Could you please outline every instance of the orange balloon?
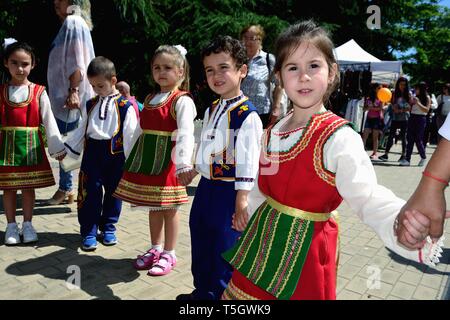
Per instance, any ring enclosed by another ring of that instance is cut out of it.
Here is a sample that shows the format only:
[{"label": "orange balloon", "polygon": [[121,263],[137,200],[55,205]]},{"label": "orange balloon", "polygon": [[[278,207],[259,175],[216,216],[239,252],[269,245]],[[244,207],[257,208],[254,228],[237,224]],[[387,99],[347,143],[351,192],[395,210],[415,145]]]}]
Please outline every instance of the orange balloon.
[{"label": "orange balloon", "polygon": [[391,91],[387,88],[380,88],[377,93],[377,97],[381,102],[386,103],[390,101],[392,96],[392,95]]}]

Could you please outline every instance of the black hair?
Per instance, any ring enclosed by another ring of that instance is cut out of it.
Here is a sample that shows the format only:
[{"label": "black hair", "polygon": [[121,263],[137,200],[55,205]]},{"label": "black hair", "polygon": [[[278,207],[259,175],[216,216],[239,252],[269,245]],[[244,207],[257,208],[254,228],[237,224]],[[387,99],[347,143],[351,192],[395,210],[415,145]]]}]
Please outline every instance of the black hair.
[{"label": "black hair", "polygon": [[368,96],[368,98],[371,100],[369,101],[375,102],[377,98],[377,89],[380,85],[379,83],[375,82],[370,85],[370,90]]},{"label": "black hair", "polygon": [[89,77],[102,76],[107,79],[110,80],[114,77],[116,76],[116,70],[113,62],[110,60],[102,56],[98,56],[93,59],[90,63],[87,70],[87,76]]},{"label": "black hair", "polygon": [[428,101],[427,96],[427,84],[424,82],[422,81],[415,85],[416,86],[414,87],[419,89],[419,94],[416,93],[416,95],[419,99],[422,105],[426,106],[426,105]]},{"label": "black hair", "polygon": [[239,69],[243,65],[248,63],[248,59],[246,49],[244,45],[240,41],[229,36],[224,36],[220,35],[211,42],[202,50],[201,55],[203,61],[205,57],[210,55],[213,53],[217,54],[222,52],[229,53],[230,55],[236,63],[236,67]]},{"label": "black hair", "polygon": [[33,65],[37,64],[36,63],[36,59],[35,55],[34,50],[30,45],[24,42],[16,42],[7,46],[5,52],[4,50],[3,59],[5,61],[7,61],[11,55],[15,52],[19,50],[23,50],[31,56],[32,64]]},{"label": "black hair", "polygon": [[[410,99],[409,83],[407,78],[403,77],[399,77],[397,81],[395,87],[393,99],[397,99],[401,97],[406,101],[409,101]],[[403,82],[405,83],[405,88],[403,92],[400,89],[400,83]],[[394,102],[395,103],[397,101],[394,101]]]}]

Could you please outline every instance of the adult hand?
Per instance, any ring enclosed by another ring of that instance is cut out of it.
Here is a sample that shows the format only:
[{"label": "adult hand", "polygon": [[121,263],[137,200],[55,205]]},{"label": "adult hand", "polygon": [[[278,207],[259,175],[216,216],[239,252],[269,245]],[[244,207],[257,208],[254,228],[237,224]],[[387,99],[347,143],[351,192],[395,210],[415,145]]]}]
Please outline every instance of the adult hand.
[{"label": "adult hand", "polygon": [[79,97],[78,92],[74,91],[71,91],[68,96],[66,100],[66,104],[67,108],[71,109],[75,109],[80,108],[80,101]]},{"label": "adult hand", "polygon": [[68,152],[64,152],[64,153],[56,157],[56,160],[61,161],[66,157],[67,153]]},{"label": "adult hand", "polygon": [[406,234],[407,230],[405,226],[405,219],[407,219],[406,212],[408,210],[417,210],[428,218],[431,222],[429,230],[429,234],[433,241],[437,241],[442,235],[446,209],[446,204],[444,194],[444,190],[438,190],[425,186],[423,181],[422,181],[410,199],[401,210],[398,219],[397,237],[399,242],[406,247],[412,249],[417,249],[417,244],[408,239]]}]

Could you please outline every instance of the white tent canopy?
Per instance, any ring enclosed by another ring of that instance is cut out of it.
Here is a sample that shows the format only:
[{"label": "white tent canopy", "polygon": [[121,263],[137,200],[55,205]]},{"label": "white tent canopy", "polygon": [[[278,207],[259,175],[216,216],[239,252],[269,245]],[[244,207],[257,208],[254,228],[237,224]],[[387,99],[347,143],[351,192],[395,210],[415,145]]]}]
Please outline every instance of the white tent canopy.
[{"label": "white tent canopy", "polygon": [[358,45],[355,40],[352,39],[335,49],[335,56],[341,68],[345,70],[349,65],[368,64],[372,73],[372,82],[389,83],[393,83],[402,73],[402,61],[383,61],[370,54]]}]

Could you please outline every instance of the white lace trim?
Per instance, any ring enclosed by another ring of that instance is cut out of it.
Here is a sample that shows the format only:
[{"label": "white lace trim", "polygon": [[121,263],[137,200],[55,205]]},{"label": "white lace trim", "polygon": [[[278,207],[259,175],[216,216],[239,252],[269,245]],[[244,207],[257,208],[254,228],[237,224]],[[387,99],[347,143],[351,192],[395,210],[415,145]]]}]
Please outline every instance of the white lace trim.
[{"label": "white lace trim", "polygon": [[179,175],[179,174],[191,171],[193,168],[193,166],[191,165],[184,167],[176,170],[175,175]]},{"label": "white lace trim", "polygon": [[177,210],[182,207],[180,206],[182,205],[178,205],[171,207],[158,207],[144,206],[132,205],[131,203],[130,207],[131,211],[151,211],[170,210]]},{"label": "white lace trim", "polygon": [[436,264],[440,262],[439,260],[442,256],[443,249],[442,248],[444,245],[443,241],[444,243],[445,237],[443,236],[436,242],[434,244],[429,236],[426,239],[426,243],[422,249],[420,251],[422,263],[432,266],[436,266]]}]

